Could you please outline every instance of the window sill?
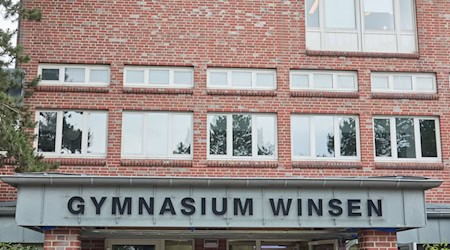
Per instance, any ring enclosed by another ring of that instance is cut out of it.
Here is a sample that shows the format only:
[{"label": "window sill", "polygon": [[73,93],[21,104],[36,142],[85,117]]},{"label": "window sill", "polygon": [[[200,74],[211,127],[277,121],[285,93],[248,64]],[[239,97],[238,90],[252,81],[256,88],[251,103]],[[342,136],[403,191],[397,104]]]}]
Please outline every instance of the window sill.
[{"label": "window sill", "polygon": [[332,51],[310,50],[306,50],[306,55],[311,56],[330,56],[351,57],[365,57],[386,58],[394,58],[415,59],[419,59],[420,55],[417,53],[400,53],[392,52],[394,53],[380,52],[370,52],[348,51]]},{"label": "window sill", "polygon": [[235,167],[242,168],[277,168],[278,166],[278,162],[276,161],[232,161],[208,160],[207,163],[207,167],[231,168]]},{"label": "window sill", "polygon": [[108,93],[109,91],[109,86],[102,87],[86,86],[61,86],[40,85],[36,86],[35,90],[39,92],[80,92],[99,93]]},{"label": "window sill", "polygon": [[122,167],[123,166],[136,166],[157,167],[192,167],[192,160],[179,160],[167,159],[163,160],[155,159],[122,159],[120,163]]},{"label": "window sill", "polygon": [[106,159],[92,158],[44,158],[44,162],[50,163],[54,163],[65,166],[106,166]]},{"label": "window sill", "polygon": [[328,168],[337,169],[335,168],[342,169],[359,169],[363,168],[361,162],[348,162],[328,161],[293,161],[292,164],[292,168],[316,169],[323,169]]},{"label": "window sill", "polygon": [[331,98],[359,98],[359,93],[357,92],[342,92],[322,91],[315,91],[317,90],[312,91],[306,90],[302,91],[298,90],[299,91],[291,91],[291,97],[312,97]]},{"label": "window sill", "polygon": [[404,99],[423,100],[438,100],[439,98],[438,94],[432,93],[428,94],[416,93],[372,93],[371,96],[374,99]]},{"label": "window sill", "polygon": [[229,96],[227,95],[236,96],[277,96],[277,91],[275,90],[246,90],[226,89],[208,89],[207,92],[208,95],[216,95]]},{"label": "window sill", "polygon": [[182,95],[192,95],[193,93],[193,89],[191,88],[186,89],[174,88],[135,88],[127,87],[123,89],[123,93],[130,94],[157,94]]},{"label": "window sill", "polygon": [[375,168],[378,169],[385,169],[406,170],[443,170],[444,168],[444,164],[442,163],[425,163],[409,162],[405,163],[401,162],[375,162]]}]

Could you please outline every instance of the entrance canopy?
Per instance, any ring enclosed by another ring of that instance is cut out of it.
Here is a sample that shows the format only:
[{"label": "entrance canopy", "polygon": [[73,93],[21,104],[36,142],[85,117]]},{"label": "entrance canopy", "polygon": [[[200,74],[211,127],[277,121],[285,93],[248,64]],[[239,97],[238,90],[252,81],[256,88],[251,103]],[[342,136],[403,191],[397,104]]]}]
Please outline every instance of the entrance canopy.
[{"label": "entrance canopy", "polygon": [[201,178],[97,176],[50,174],[21,174],[10,176],[2,176],[1,180],[18,188],[18,195],[16,215],[17,224],[23,226],[115,227],[150,228],[203,228],[228,229],[251,228],[255,229],[344,228],[380,228],[401,229],[422,227],[426,225],[426,218],[424,190],[440,186],[442,181],[413,177],[353,177],[331,178],[291,178],[279,179],[257,178]]}]

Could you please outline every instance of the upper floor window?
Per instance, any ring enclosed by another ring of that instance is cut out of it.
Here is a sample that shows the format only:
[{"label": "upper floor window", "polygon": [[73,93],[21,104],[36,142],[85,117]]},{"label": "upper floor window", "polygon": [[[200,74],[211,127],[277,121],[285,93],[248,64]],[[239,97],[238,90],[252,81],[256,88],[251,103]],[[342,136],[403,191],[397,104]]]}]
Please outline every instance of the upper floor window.
[{"label": "upper floor window", "polygon": [[122,155],[126,158],[175,158],[192,159],[193,124],[193,117],[192,113],[158,112],[124,112],[122,126]]},{"label": "upper floor window", "polygon": [[439,129],[438,119],[433,117],[375,117],[373,121],[375,144],[375,159],[383,161],[403,160],[409,160],[414,161],[418,160],[427,161],[438,161],[441,157],[440,152]]},{"label": "upper floor window", "polygon": [[357,76],[356,72],[346,71],[326,71],[304,70],[292,70],[290,79],[291,83],[291,90],[315,90],[338,91],[347,91],[352,92],[357,91]]},{"label": "upper floor window", "polygon": [[272,160],[276,159],[277,155],[276,116],[271,114],[208,114],[209,129],[208,134],[208,154],[210,159],[265,159]]},{"label": "upper floor window", "polygon": [[37,139],[37,151],[51,157],[77,157],[81,156],[98,157],[102,157],[106,156],[107,142],[107,122],[108,117],[107,112],[101,111],[37,111],[38,118]]},{"label": "upper floor window", "polygon": [[268,69],[232,69],[212,68],[207,70],[207,84],[208,88],[233,89],[247,89],[251,90],[254,89],[269,90],[276,89],[276,70]]},{"label": "upper floor window", "polygon": [[372,90],[374,92],[399,92],[404,93],[408,92],[415,93],[436,93],[436,82],[435,75],[430,73],[387,73],[375,72],[371,74]]},{"label": "upper floor window", "polygon": [[108,86],[110,82],[110,67],[102,65],[78,65],[72,64],[68,65],[46,64],[39,64],[38,74],[41,76],[41,80],[39,84],[44,85],[56,85],[79,86]]},{"label": "upper floor window", "polygon": [[416,23],[414,11],[414,0],[306,0],[306,24],[307,28],[306,41],[307,49],[316,50],[343,51],[381,52],[402,53],[414,53],[417,51],[416,32]]},{"label": "upper floor window", "polygon": [[324,115],[293,115],[291,118],[291,127],[292,155],[294,160],[325,160],[329,159],[333,160],[337,159],[348,160],[357,160],[360,158],[359,147],[359,124],[357,116],[347,116],[343,115],[338,116]]},{"label": "upper floor window", "polygon": [[193,74],[193,67],[150,67],[130,66],[126,66],[124,70],[124,86],[131,87],[165,88],[192,88],[194,83]]}]

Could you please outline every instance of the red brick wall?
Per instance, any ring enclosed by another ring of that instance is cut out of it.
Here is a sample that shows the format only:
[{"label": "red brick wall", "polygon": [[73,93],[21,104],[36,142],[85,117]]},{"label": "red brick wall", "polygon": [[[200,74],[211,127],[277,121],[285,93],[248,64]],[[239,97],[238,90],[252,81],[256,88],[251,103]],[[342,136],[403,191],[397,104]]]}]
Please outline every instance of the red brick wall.
[{"label": "red brick wall", "polygon": [[358,233],[358,249],[363,250],[397,250],[397,237],[395,232],[392,233],[373,230],[364,230]]},{"label": "red brick wall", "polygon": [[[150,1],[102,1],[27,0],[26,5],[40,8],[44,11],[41,23],[23,22],[19,40],[33,60],[24,66],[29,79],[36,75],[38,63],[68,63],[111,64],[111,86],[103,89],[72,88],[70,92],[64,92],[62,88],[42,89],[25,101],[33,109],[100,109],[109,111],[109,128],[108,155],[106,160],[63,160],[60,172],[108,175],[187,176],[224,176],[295,177],[409,175],[425,176],[446,181],[442,186],[426,193],[428,202],[450,202],[450,126],[450,94],[449,90],[450,52],[448,37],[450,29],[447,11],[450,7],[450,2],[445,0],[428,1],[416,0],[419,53],[418,59],[395,56],[386,59],[380,55],[368,54],[364,56],[336,56],[308,55],[305,46],[305,26],[304,1],[270,0],[227,1],[183,0]],[[121,130],[121,115],[123,110],[149,110],[194,111],[194,159],[190,163],[161,165],[147,161],[128,163],[120,160]],[[276,113],[278,118],[278,160],[275,165],[257,164],[249,166],[210,163],[206,160],[207,112],[263,112]],[[291,163],[290,118],[291,113],[336,114],[356,114],[360,116],[361,162],[356,164],[313,163],[307,162]],[[374,164],[372,121],[372,115],[405,115],[440,116],[443,163],[435,164]],[[129,93],[123,90],[123,66],[130,65],[143,65],[194,66],[195,87],[192,93],[174,94],[143,94]],[[277,72],[277,91],[266,96],[241,96],[206,93],[206,67],[234,67],[275,68]],[[289,88],[289,69],[318,69],[353,70],[358,71],[359,95],[328,98],[309,96],[291,96]],[[372,97],[370,85],[370,71],[395,71],[412,72],[436,72],[438,93],[429,100],[404,96],[400,98]],[[14,199],[14,193],[2,183],[0,200]],[[10,173],[10,167],[0,169],[0,174]]]},{"label": "red brick wall", "polygon": [[44,231],[44,250],[81,250],[81,238],[80,234],[81,230],[80,228],[56,228],[58,229]]}]

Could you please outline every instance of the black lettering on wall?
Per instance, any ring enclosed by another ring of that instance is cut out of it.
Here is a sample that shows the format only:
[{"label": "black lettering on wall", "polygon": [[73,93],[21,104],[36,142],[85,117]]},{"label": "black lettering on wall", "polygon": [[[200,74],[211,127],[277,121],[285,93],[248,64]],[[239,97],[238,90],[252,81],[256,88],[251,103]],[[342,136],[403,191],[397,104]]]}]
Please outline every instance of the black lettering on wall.
[{"label": "black lettering on wall", "polygon": [[[84,214],[85,208],[84,202],[85,202],[83,198],[78,196],[75,196],[70,198],[67,205],[69,212],[75,215],[82,214]],[[80,203],[76,205],[76,208],[73,207],[74,203],[73,205],[74,202]]]},{"label": "black lettering on wall", "polygon": [[196,210],[194,205],[195,201],[193,198],[188,197],[181,199],[181,204],[184,209],[181,209],[181,213],[184,215],[192,215],[194,214]]},{"label": "black lettering on wall", "polygon": [[368,206],[368,214],[369,218],[371,215],[372,217],[373,211],[375,212],[377,216],[382,216],[382,202],[379,198],[377,201],[377,205],[375,205],[373,201],[370,199],[369,199],[367,204]]},{"label": "black lettering on wall", "polygon": [[159,214],[162,215],[163,215],[167,212],[169,212],[173,215],[177,215],[176,214],[174,207],[172,203],[171,198],[167,197],[166,197],[164,201]]},{"label": "black lettering on wall", "polygon": [[117,214],[117,209],[119,212],[119,214],[123,215],[125,212],[126,209],[128,215],[131,215],[132,208],[131,205],[132,198],[130,197],[125,197],[122,205],[119,197],[113,197],[112,200],[112,213],[113,215]]},{"label": "black lettering on wall", "polygon": [[330,208],[328,211],[328,213],[332,216],[338,216],[342,215],[343,211],[342,207],[340,205],[342,204],[341,200],[337,199],[332,199],[330,200],[329,200],[328,204]]},{"label": "black lettering on wall", "polygon": [[96,209],[96,213],[97,215],[101,214],[101,208],[104,202],[106,201],[107,197],[102,197],[99,202],[97,201],[96,197],[90,197],[92,202],[94,205]]},{"label": "black lettering on wall", "polygon": [[348,216],[362,216],[362,213],[359,211],[360,207],[361,200],[359,199],[350,199],[347,201],[348,205]]},{"label": "black lettering on wall", "polygon": [[275,206],[274,199],[269,199],[273,214],[276,216],[278,216],[281,209],[284,216],[285,216],[289,215],[292,199],[289,199],[288,198],[286,206],[283,199],[278,199],[276,207]]},{"label": "black lettering on wall", "polygon": [[212,212],[216,215],[224,215],[227,211],[227,198],[222,198],[222,207],[221,211],[218,211],[217,208],[217,200],[216,198],[212,198]]},{"label": "black lettering on wall", "polygon": [[201,198],[201,213],[202,215],[206,215],[206,198]]},{"label": "black lettering on wall", "polygon": [[147,203],[145,199],[143,197],[139,197],[138,204],[138,212],[141,216],[143,213],[144,207],[145,209],[149,215],[153,215],[154,213],[154,198],[152,197],[149,198],[149,203]]},{"label": "black lettering on wall", "polygon": [[313,211],[313,209],[318,216],[323,216],[323,201],[322,199],[318,199],[318,206],[312,199],[308,199],[308,215],[312,217]]},{"label": "black lettering on wall", "polygon": [[240,198],[234,198],[233,202],[234,204],[234,215],[238,215],[239,211],[241,214],[242,215],[246,215],[248,209],[249,215],[253,215],[253,201],[251,198],[245,199],[245,202],[244,206],[243,206]]},{"label": "black lettering on wall", "polygon": [[301,199],[297,199],[297,212],[298,216],[302,216],[302,201]]}]

